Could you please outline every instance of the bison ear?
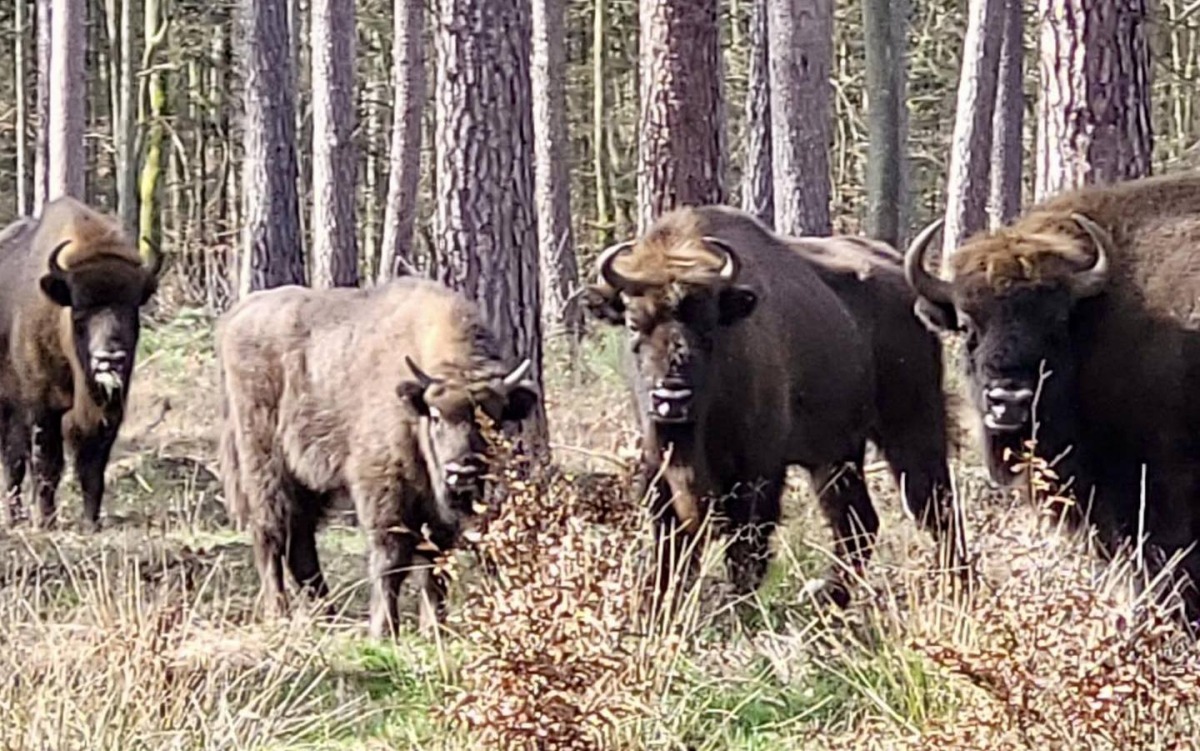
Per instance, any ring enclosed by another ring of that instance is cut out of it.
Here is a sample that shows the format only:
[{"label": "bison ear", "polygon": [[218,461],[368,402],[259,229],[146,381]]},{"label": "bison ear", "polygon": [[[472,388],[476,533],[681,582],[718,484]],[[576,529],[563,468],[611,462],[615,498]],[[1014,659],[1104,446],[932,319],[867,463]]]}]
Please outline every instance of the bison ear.
[{"label": "bison ear", "polygon": [[961,328],[954,305],[935,303],[923,297],[918,297],[913,307],[914,314],[925,326],[929,330],[934,333],[959,331]]},{"label": "bison ear", "polygon": [[403,401],[407,401],[418,414],[422,416],[428,416],[429,412],[429,408],[424,399],[424,387],[419,383],[415,381],[403,381],[396,389],[397,396]]},{"label": "bison ear", "polygon": [[719,323],[723,326],[731,325],[749,316],[755,309],[758,301],[757,294],[748,287],[736,286],[721,291],[719,299]]},{"label": "bison ear", "polygon": [[536,407],[538,400],[538,391],[526,385],[517,385],[508,392],[507,399],[499,422],[518,422],[526,418]]},{"label": "bison ear", "polygon": [[40,286],[42,290],[51,301],[60,306],[65,307],[71,307],[71,294],[69,286],[63,277],[50,274],[41,277],[40,282]]},{"label": "bison ear", "polygon": [[590,315],[596,319],[621,326],[624,322],[625,306],[620,293],[605,285],[590,285],[583,290],[583,305]]}]

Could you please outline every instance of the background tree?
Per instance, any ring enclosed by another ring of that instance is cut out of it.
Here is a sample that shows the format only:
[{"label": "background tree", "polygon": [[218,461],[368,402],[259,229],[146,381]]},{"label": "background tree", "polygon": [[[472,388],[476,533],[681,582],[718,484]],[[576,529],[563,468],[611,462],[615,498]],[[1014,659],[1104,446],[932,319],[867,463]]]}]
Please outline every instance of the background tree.
[{"label": "background tree", "polygon": [[722,103],[717,0],[640,0],[639,9],[641,36],[640,88],[641,92],[640,136],[638,142],[638,230],[645,228],[660,214],[677,206],[725,202],[724,109]]},{"label": "background tree", "polygon": [[87,89],[84,74],[84,58],[86,53],[85,10],[83,0],[53,0],[51,14],[51,48],[49,72],[49,119],[48,142],[47,200],[67,195],[82,199],[85,197],[85,178],[84,109],[87,96]]},{"label": "background tree", "polygon": [[418,206],[418,190],[421,168],[421,121],[426,95],[425,49],[422,32],[424,28],[424,5],[422,0],[393,0],[393,121],[389,156],[388,185],[379,273],[381,278],[388,278],[401,272],[401,265],[415,258],[413,242]]},{"label": "background tree", "polygon": [[906,30],[907,0],[863,0],[862,5],[865,53],[866,95],[868,106],[868,152],[865,181],[866,195],[866,231],[869,235],[894,245],[900,245],[902,237],[902,207],[905,201],[902,181],[905,147],[902,137],[903,111],[905,107],[903,94],[906,65]]},{"label": "background tree", "polygon": [[[528,0],[442,0],[434,30],[437,54],[435,164],[439,198],[435,218],[441,280],[477,301],[512,363],[528,357],[539,385],[542,371],[542,337],[539,291],[540,284],[532,151],[531,24]],[[545,413],[540,407],[526,424],[535,441],[545,440]]]},{"label": "background tree", "polygon": [[46,202],[48,189],[50,129],[50,82],[52,35],[51,21],[52,13],[52,0],[36,0],[36,58],[37,62],[36,111],[35,163],[34,168],[33,211],[35,215],[40,213],[42,204]]},{"label": "background tree", "polygon": [[243,35],[240,55],[245,64],[243,193],[244,207],[243,272],[240,286],[243,292],[290,284],[303,284],[305,280],[304,260],[300,243],[297,186],[294,80],[286,0],[241,0]]},{"label": "background tree", "polygon": [[831,233],[829,148],[831,131],[831,72],[833,49],[833,0],[768,0],[768,15],[773,168],[776,230],[793,235],[827,235]]},{"label": "background tree", "polygon": [[532,81],[536,165],[535,170],[535,186],[540,259],[543,281],[542,305],[547,319],[563,327],[569,337],[576,339],[581,332],[582,314],[574,294],[579,281],[571,222],[569,138],[567,128],[565,80],[566,66],[564,17],[566,8],[563,0],[533,0]]},{"label": "background tree", "polygon": [[1003,21],[1004,0],[971,0],[969,6],[970,15],[963,46],[962,69],[958,84],[957,105],[953,139],[950,153],[943,249],[947,253],[959,246],[966,237],[985,227],[987,220],[986,212],[990,187],[989,170],[992,147],[993,114],[996,102],[997,74],[1002,37],[994,32]]},{"label": "background tree", "polygon": [[355,220],[355,206],[357,166],[353,137],[355,125],[354,74],[355,52],[354,0],[310,0],[312,15],[311,31],[312,37],[312,184],[313,196],[312,219],[313,283],[317,287],[354,286],[358,285],[358,254]]},{"label": "background tree", "polygon": [[774,189],[770,95],[770,72],[767,0],[751,0],[748,73],[745,120],[746,153],[742,192],[742,208],[757,217],[769,226],[774,225]]},{"label": "background tree", "polygon": [[[134,121],[137,104],[135,81],[134,36],[136,32],[133,20],[134,0],[105,0],[109,66],[108,72],[110,125],[114,152],[115,186],[118,208],[125,227],[132,227],[138,224],[138,206],[136,194],[139,161],[137,153],[137,131]],[[150,6],[154,0],[143,0]],[[157,32],[158,23],[153,28]]]},{"label": "background tree", "polygon": [[1043,93],[1038,110],[1037,174],[1036,197],[1040,198],[1070,187],[1091,183],[1107,183],[1150,174],[1153,144],[1150,99],[1150,57],[1146,0],[1111,0],[1107,2],[1086,2],[1082,0],[1039,0],[1040,34],[1040,69]]},{"label": "background tree", "polygon": [[[148,258],[161,245],[163,221],[163,174],[169,146],[166,140],[168,103],[167,66],[162,59],[168,42],[170,19],[168,9],[164,6],[170,0],[143,0],[144,29],[146,36],[143,48],[142,70],[149,74],[143,75],[139,99],[139,121],[141,130],[144,134],[144,152],[138,184],[138,198],[139,218],[137,223],[142,254]],[[137,170],[136,160],[127,168]],[[120,170],[127,166],[118,164]],[[125,204],[121,204],[123,216]]]},{"label": "background tree", "polygon": [[991,185],[988,206],[989,224],[993,227],[1004,225],[1020,211],[1022,192],[1023,134],[1025,99],[1023,90],[1024,26],[1022,0],[1004,0],[1002,40],[998,70],[996,102],[993,117],[991,170]]}]

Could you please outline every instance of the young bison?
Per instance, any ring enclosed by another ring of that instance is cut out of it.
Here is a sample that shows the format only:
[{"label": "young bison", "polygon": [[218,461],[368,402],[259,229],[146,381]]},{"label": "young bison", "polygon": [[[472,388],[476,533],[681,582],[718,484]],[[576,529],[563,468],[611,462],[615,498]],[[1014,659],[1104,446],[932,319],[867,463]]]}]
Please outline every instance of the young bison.
[{"label": "young bison", "polygon": [[227,503],[236,519],[252,531],[264,598],[279,611],[285,609],[283,560],[299,586],[313,597],[328,593],[317,557],[315,530],[334,497],[348,492],[368,537],[372,586],[370,632],[375,636],[396,632],[398,591],[416,557],[422,558],[421,626],[428,629],[440,616],[446,584],[430,568],[429,554],[418,546],[425,530],[438,550],[449,549],[482,493],[486,462],[476,406],[497,422],[524,420],[539,397],[526,375],[529,360],[511,371],[501,363],[497,342],[484,325],[475,304],[436,282],[404,277],[377,288],[316,290],[291,286],[251,293],[224,315],[217,325],[217,351],[222,372],[224,419],[220,456]]},{"label": "young bison", "polygon": [[104,471],[124,415],[140,332],[139,310],[156,291],[162,256],[148,268],[118,222],[69,197],[45,204],[41,219],[22,218],[0,232],[0,431],[10,519],[14,524],[26,517],[20,496],[27,466],[32,463],[34,491],[43,525],[56,524],[56,492],[64,469],[64,436],[72,451],[83,496],[84,519],[93,526],[98,525],[104,488]]}]

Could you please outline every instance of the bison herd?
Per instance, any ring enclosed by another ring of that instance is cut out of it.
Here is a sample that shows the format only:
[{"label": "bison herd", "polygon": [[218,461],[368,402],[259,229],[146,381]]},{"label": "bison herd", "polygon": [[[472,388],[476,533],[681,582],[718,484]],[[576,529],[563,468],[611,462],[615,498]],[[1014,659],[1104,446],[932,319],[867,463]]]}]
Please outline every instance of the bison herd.
[{"label": "bison herd", "polygon": [[[881,242],[854,237],[794,238],[778,235],[744,212],[724,207],[684,207],[664,214],[640,236],[603,251],[583,297],[592,318],[628,329],[627,380],[640,418],[641,460],[635,491],[649,500],[661,551],[660,585],[711,512],[726,520],[728,577],[741,593],[756,590],[766,572],[788,466],[804,467],[835,538],[837,560],[818,590],[839,606],[848,602],[853,575],[869,560],[879,523],[863,474],[868,442],[882,453],[900,489],[903,509],[938,540],[949,562],[963,559],[962,517],[949,481],[947,411],[939,331],[963,335],[966,382],[991,477],[1013,483],[1022,451],[1033,445],[1075,502],[1062,506],[1071,523],[1093,525],[1108,555],[1144,535],[1151,567],[1176,556],[1187,621],[1200,617],[1200,596],[1190,584],[1200,573],[1200,404],[1200,175],[1151,178],[1066,192],[1031,207],[1008,226],[971,237],[945,261],[946,279],[928,270],[924,260],[941,224],[922,230],[904,254]],[[480,416],[501,424],[521,422],[540,402],[528,361],[508,363],[476,304],[437,282],[408,276],[367,289],[278,288],[249,294],[221,317],[215,330],[223,399],[219,459],[227,506],[252,535],[263,595],[275,608],[286,609],[285,569],[301,590],[319,599],[329,592],[318,559],[315,532],[335,500],[349,498],[368,540],[372,635],[395,632],[398,590],[411,568],[421,577],[421,624],[436,624],[447,588],[430,560],[454,545],[480,507],[490,466]],[[99,523],[105,464],[122,421],[139,337],[139,310],[155,292],[162,261],[146,264],[117,221],[69,198],[0,231],[0,435],[11,523],[23,521],[22,488],[28,466],[41,522],[55,524],[55,495],[69,444],[82,491],[86,523]]]}]

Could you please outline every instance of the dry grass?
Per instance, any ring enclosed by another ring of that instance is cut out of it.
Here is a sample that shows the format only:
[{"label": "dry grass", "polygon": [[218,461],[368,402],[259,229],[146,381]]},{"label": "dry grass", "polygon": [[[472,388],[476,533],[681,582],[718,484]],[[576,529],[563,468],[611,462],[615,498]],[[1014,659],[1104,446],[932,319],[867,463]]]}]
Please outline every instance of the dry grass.
[{"label": "dry grass", "polygon": [[[631,430],[612,347],[588,345],[577,382],[566,376],[551,381],[551,418],[559,448],[555,468],[508,459],[499,484],[505,501],[489,519],[477,552],[493,562],[493,576],[484,576],[465,553],[448,562],[458,576],[451,620],[434,641],[407,634],[394,644],[368,641],[363,634],[362,545],[356,530],[334,526],[321,537],[322,556],[335,586],[348,587],[345,621],[321,625],[304,616],[264,623],[249,616],[256,582],[246,541],[225,528],[205,466],[211,459],[211,393],[202,387],[212,366],[201,324],[186,321],[152,329],[148,340],[160,353],[139,376],[135,418],[114,474],[114,525],[99,536],[0,530],[0,749],[488,749],[864,749],[1189,748],[1198,726],[1200,653],[1148,597],[1131,588],[1130,561],[1098,567],[1084,540],[1050,529],[1028,506],[986,488],[977,469],[957,467],[981,581],[973,599],[955,598],[936,567],[934,546],[899,516],[890,478],[870,478],[885,524],[879,552],[847,613],[823,613],[800,595],[807,577],[824,565],[828,541],[808,491],[793,487],[769,580],[751,602],[735,602],[722,583],[719,540],[706,551],[700,577],[671,623],[646,619],[641,587],[647,571],[648,527],[640,507],[623,494]],[[154,407],[167,398],[174,408],[157,422]],[[1037,485],[1035,499],[1052,502],[1047,486]]]}]

